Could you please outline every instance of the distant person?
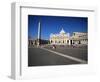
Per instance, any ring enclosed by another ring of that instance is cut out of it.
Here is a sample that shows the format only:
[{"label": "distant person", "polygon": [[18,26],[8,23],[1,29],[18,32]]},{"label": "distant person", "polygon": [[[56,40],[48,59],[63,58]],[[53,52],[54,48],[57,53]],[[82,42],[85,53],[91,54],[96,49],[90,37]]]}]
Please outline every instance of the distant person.
[{"label": "distant person", "polygon": [[76,44],[74,42],[72,46],[73,46],[74,49],[76,46]]},{"label": "distant person", "polygon": [[52,48],[55,49],[56,49],[56,46],[54,44]]}]

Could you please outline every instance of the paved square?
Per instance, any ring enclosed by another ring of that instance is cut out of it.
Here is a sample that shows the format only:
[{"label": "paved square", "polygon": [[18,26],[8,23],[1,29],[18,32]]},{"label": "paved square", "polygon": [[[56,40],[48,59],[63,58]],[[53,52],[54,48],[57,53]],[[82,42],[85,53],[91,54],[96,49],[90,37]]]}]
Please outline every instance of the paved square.
[{"label": "paved square", "polygon": [[52,46],[46,46],[45,48],[55,51],[62,53],[66,55],[67,55],[78,58],[83,60],[88,61],[88,49],[86,45],[79,45],[74,47],[72,46],[56,46],[56,49],[53,49]]},{"label": "paved square", "polygon": [[[51,65],[49,66],[54,65],[64,65],[77,64],[81,64],[81,62],[76,61],[72,59],[58,55],[49,51],[47,51],[50,50],[56,52],[64,54],[64,55],[74,57],[84,61],[86,61],[87,64],[88,59],[87,50],[87,46],[76,47],[72,48],[74,47],[62,46],[56,46],[56,49],[52,49],[52,46],[46,46],[42,48],[32,47],[28,48],[28,66],[46,66]],[[49,49],[47,50],[44,49]]]}]

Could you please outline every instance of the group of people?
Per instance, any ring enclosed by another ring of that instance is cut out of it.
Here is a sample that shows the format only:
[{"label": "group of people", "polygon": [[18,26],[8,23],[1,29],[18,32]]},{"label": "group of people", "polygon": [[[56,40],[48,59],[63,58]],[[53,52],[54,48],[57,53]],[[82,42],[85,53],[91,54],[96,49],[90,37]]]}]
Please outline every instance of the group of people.
[{"label": "group of people", "polygon": [[[68,47],[76,48],[77,47],[74,43],[73,45],[69,45]],[[57,48],[56,45],[53,44],[52,47],[52,49],[56,49]],[[64,48],[64,45],[63,46]]]}]

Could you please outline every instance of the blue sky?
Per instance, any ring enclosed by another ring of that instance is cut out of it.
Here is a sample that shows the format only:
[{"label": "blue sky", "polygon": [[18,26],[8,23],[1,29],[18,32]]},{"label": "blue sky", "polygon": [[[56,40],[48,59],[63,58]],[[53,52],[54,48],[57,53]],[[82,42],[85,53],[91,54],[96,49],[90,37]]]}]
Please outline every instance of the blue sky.
[{"label": "blue sky", "polygon": [[44,39],[49,39],[51,33],[55,33],[53,34],[58,33],[60,32],[62,28],[64,29],[66,33],[68,33],[72,34],[74,32],[87,32],[88,26],[88,18],[84,17],[71,17],[65,16],[67,17],[59,16],[42,16],[32,15],[28,15],[28,36],[32,38],[37,38],[38,30],[38,23],[40,20],[41,24],[41,38]]}]

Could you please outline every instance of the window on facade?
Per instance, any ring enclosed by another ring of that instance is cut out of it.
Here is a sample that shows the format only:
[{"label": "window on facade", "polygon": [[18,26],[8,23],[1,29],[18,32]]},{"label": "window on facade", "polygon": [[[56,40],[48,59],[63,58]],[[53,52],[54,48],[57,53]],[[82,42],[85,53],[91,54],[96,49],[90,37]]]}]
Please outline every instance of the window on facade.
[{"label": "window on facade", "polygon": [[63,42],[64,44],[64,39]]}]

